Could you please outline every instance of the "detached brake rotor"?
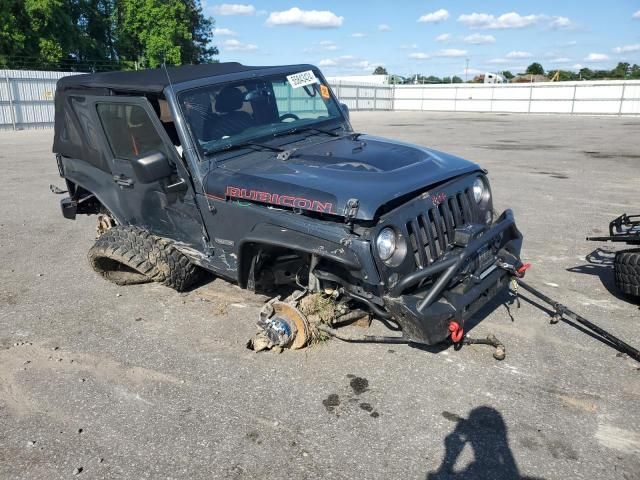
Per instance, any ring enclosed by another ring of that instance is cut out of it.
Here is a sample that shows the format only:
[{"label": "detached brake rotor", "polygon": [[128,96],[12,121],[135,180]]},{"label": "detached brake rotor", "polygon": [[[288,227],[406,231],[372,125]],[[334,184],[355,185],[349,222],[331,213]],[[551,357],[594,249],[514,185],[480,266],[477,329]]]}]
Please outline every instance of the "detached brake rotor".
[{"label": "detached brake rotor", "polygon": [[260,329],[257,333],[249,342],[248,346],[253,350],[258,351],[276,348],[280,348],[301,349],[307,344],[311,336],[311,331],[307,318],[292,304],[275,300],[272,300],[264,306],[260,313],[257,325]]},{"label": "detached brake rotor", "polygon": [[310,331],[309,324],[305,316],[294,306],[284,302],[277,301],[273,303],[274,317],[271,318],[276,318],[287,323],[290,327],[292,332],[289,344],[284,346],[287,348],[294,349],[303,348],[307,343],[310,337]]}]

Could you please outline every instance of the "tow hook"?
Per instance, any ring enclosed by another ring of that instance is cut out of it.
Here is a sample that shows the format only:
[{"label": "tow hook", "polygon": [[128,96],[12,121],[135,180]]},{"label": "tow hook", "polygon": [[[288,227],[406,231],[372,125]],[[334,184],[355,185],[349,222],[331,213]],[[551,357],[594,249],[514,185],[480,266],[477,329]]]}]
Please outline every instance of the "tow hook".
[{"label": "tow hook", "polygon": [[502,261],[496,262],[496,266],[508,272],[513,276],[517,278],[523,278],[527,270],[532,267],[532,263],[524,263],[517,267],[515,265]]},{"label": "tow hook", "polygon": [[464,330],[457,322],[453,321],[449,323],[448,329],[450,333],[451,339],[453,343],[460,343],[464,335]]},{"label": "tow hook", "polygon": [[502,261],[498,261],[496,264],[497,267],[502,269],[506,271],[511,275],[510,290],[514,298],[516,305],[519,310],[520,306],[520,301],[518,293],[518,280],[524,278],[526,271],[532,267],[532,263],[527,263],[521,264],[517,268],[515,265]]},{"label": "tow hook", "polygon": [[516,270],[517,273],[519,277],[523,277],[526,271],[532,267],[532,264],[530,263],[525,263]]}]

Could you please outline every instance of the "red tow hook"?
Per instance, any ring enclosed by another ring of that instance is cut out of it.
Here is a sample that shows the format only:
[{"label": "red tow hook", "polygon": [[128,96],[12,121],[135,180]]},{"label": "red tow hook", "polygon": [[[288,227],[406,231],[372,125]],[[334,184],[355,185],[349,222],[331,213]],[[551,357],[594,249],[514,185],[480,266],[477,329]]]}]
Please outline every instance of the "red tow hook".
[{"label": "red tow hook", "polygon": [[453,321],[449,323],[448,329],[450,333],[451,339],[454,343],[459,343],[462,339],[464,334],[464,330],[463,329],[457,322]]},{"label": "red tow hook", "polygon": [[524,276],[525,272],[532,267],[532,264],[530,263],[526,263],[524,264],[516,270],[517,274],[521,277]]},{"label": "red tow hook", "polygon": [[500,260],[496,264],[496,266],[508,272],[513,276],[517,278],[522,278],[525,274],[526,271],[532,267],[532,263],[525,263],[516,268],[516,266]]}]

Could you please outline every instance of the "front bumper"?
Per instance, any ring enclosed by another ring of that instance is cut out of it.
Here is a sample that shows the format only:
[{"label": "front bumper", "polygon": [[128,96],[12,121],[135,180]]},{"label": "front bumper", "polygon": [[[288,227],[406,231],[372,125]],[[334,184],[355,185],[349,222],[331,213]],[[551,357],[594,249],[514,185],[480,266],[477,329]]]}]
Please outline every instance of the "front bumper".
[{"label": "front bumper", "polygon": [[[512,210],[506,210],[493,225],[479,236],[469,241],[466,247],[453,249],[437,261],[402,278],[384,298],[385,305],[402,329],[405,337],[412,342],[432,345],[443,341],[449,336],[449,324],[454,320],[461,325],[479,309],[508,285],[510,278],[510,274],[496,265],[501,262],[519,267],[522,236],[516,226]],[[485,258],[479,271],[469,271],[469,263],[479,255],[482,251]],[[491,258],[486,262],[486,251],[491,253]]]}]

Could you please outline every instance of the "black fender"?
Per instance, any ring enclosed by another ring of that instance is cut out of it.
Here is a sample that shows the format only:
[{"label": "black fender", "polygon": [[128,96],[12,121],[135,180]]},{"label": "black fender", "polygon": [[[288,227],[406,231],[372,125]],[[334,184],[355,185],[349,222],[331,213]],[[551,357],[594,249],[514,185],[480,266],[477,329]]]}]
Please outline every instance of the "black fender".
[{"label": "black fender", "polygon": [[242,239],[238,246],[238,283],[244,288],[247,282],[247,277],[253,254],[254,246],[270,246],[287,248],[296,251],[316,255],[341,266],[350,271],[358,271],[362,269],[361,261],[355,253],[348,247],[337,242],[286,227],[273,224],[259,224],[246,236]]},{"label": "black fender", "polygon": [[70,187],[69,183],[81,188],[94,195],[97,200],[106,208],[108,209],[119,224],[124,224],[125,215],[123,211],[120,207],[120,201],[117,190],[111,174],[90,165],[85,162],[67,157],[62,157],[63,174],[68,187]]}]

